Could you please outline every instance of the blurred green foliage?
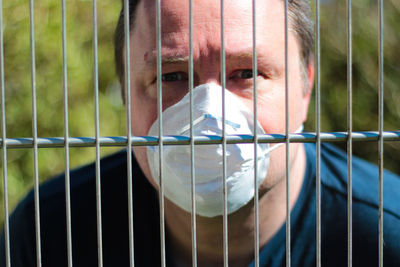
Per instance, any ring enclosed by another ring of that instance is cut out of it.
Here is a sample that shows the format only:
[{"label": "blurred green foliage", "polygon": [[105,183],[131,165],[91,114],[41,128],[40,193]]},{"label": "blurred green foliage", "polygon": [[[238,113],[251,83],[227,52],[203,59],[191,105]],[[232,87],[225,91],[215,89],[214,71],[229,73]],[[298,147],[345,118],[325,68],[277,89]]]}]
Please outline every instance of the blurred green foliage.
[{"label": "blurred green foliage", "polygon": [[[35,26],[35,41],[37,107],[38,137],[64,136],[64,114],[63,107],[61,9],[61,1],[44,0],[35,2],[34,14]],[[32,103],[29,1],[23,0],[4,0],[3,4],[4,24],[5,85],[7,130],[7,138],[32,137]],[[92,0],[68,0],[66,4],[67,61],[69,114],[69,136],[94,136],[94,96]],[[120,88],[114,70],[113,45],[113,34],[121,6],[121,1],[103,0],[97,2],[98,30],[99,90],[100,130],[101,136],[118,136],[125,135],[125,113],[120,94]],[[33,185],[34,166],[32,149],[10,149],[8,153],[8,194],[10,211]],[[39,149],[39,176],[42,181],[64,170],[64,149]],[[95,148],[71,148],[70,153],[70,166],[75,167],[93,161],[95,154]],[[102,155],[115,151],[116,149],[102,149]],[[1,187],[1,206],[3,209],[3,187]],[[1,223],[4,215],[2,211],[0,217]]]},{"label": "blurred green foliage", "polygon": [[[353,55],[352,59],[353,117],[353,131],[378,131],[379,62],[379,17],[377,0],[352,0],[352,45]],[[347,5],[345,0],[325,0],[321,6],[320,22],[321,42],[321,131],[347,131],[347,22],[346,18],[347,12]],[[400,42],[400,1],[396,0],[383,1],[384,7],[384,42],[383,46],[384,58],[384,130],[389,131],[400,129],[400,55],[398,51]],[[400,167],[398,163],[400,156],[400,142],[385,142],[384,167],[400,175]],[[377,142],[354,142],[353,149],[354,154],[377,164],[378,146]],[[311,105],[309,118],[305,126],[306,131],[315,131],[315,103],[313,98]],[[338,143],[336,144],[346,150],[346,143]]]},{"label": "blurred green foliage", "polygon": [[[35,3],[35,18],[36,72],[38,137],[64,136],[62,77],[61,8],[60,1],[42,0]],[[30,58],[29,3],[25,0],[3,0],[4,25],[5,81],[6,98],[7,138],[32,137],[32,96]],[[68,0],[67,5],[67,40],[69,107],[69,136],[94,136],[94,124],[93,45],[92,4],[91,0]],[[347,71],[346,0],[325,0],[321,6],[321,119],[322,131],[347,131]],[[367,0],[353,0],[353,130],[378,130],[378,10],[377,1]],[[100,117],[100,135],[105,136],[116,136],[125,135],[125,110],[120,97],[120,87],[114,71],[113,46],[113,34],[121,5],[121,1],[103,0],[98,2],[99,85]],[[400,56],[398,52],[400,41],[400,2],[396,0],[384,1],[384,70],[385,102],[384,119],[385,130],[400,130],[400,91],[397,87],[400,83]],[[10,149],[8,153],[8,195],[10,212],[33,185],[33,149]],[[64,149],[39,149],[39,176],[41,181],[64,170]],[[388,142],[385,146],[385,167],[400,174],[400,142]],[[71,168],[95,160],[95,148],[70,148]],[[354,153],[377,163],[377,142],[362,143],[354,143]],[[315,103],[313,99],[310,108],[309,119],[305,126],[306,131],[315,131]],[[0,197],[1,206],[0,221],[3,222],[3,187],[1,186]],[[102,156],[118,149],[102,148]],[[337,144],[345,149],[345,144]]]}]

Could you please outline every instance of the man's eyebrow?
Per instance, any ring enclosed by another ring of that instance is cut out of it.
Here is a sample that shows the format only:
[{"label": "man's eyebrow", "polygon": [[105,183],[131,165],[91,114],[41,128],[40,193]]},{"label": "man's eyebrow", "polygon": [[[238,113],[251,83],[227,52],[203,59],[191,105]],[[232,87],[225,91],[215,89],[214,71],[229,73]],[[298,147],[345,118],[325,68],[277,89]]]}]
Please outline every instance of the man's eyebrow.
[{"label": "man's eyebrow", "polygon": [[162,57],[162,64],[170,64],[181,63],[185,63],[189,61],[189,57],[187,56],[174,56],[172,57]]},{"label": "man's eyebrow", "polygon": [[[226,60],[235,61],[252,61],[253,59],[253,51],[249,51],[245,52],[233,53],[226,54]],[[261,53],[257,53],[257,57],[256,57],[258,60],[263,57],[264,57]]]},{"label": "man's eyebrow", "polygon": [[[186,63],[189,61],[189,57],[188,56],[174,55],[165,55],[167,56],[162,56],[162,65],[166,65],[181,64]],[[149,53],[149,55],[147,57],[146,54],[144,60],[146,65],[153,66],[155,66],[157,63],[157,55],[154,53]]]}]

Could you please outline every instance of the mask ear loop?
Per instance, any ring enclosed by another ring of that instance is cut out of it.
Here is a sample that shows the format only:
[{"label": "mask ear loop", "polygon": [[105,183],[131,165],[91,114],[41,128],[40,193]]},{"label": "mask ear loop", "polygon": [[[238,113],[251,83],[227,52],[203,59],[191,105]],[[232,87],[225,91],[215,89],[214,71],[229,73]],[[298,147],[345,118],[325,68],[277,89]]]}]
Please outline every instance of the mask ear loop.
[{"label": "mask ear loop", "polygon": [[[285,144],[283,143],[280,143],[273,145],[269,147],[269,148],[265,153],[266,156],[269,152],[270,153],[281,146]],[[295,133],[299,133],[303,132],[304,128],[304,126],[302,123],[299,128],[295,131]]]}]

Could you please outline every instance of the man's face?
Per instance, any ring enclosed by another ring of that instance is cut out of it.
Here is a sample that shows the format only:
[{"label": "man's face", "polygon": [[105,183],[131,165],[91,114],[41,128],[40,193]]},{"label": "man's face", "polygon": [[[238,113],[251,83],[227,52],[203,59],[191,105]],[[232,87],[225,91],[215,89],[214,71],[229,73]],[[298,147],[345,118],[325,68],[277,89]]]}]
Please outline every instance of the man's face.
[{"label": "man's face", "polygon": [[[257,94],[258,120],[266,133],[285,133],[285,64],[284,11],[283,0],[259,0],[257,4],[257,53],[258,57]],[[151,126],[157,118],[157,95],[155,1],[142,0],[137,8],[135,26],[131,32],[131,90],[132,112],[132,130],[134,135],[147,135]],[[189,28],[188,1],[176,0],[164,0],[162,4],[162,21],[161,26],[162,36],[163,110],[178,102],[188,91]],[[253,110],[252,46],[252,0],[225,0],[225,43],[226,65],[226,88],[238,96],[249,109]],[[211,82],[221,84],[220,56],[221,48],[221,33],[220,2],[213,0],[194,0],[193,13],[193,34],[194,86]],[[290,131],[294,131],[305,121],[309,99],[309,93],[304,93],[300,59],[300,47],[295,35],[291,30],[289,36],[289,109]],[[285,175],[285,158],[284,149],[278,149],[272,152],[269,173],[263,184],[264,188],[270,188]],[[155,185],[148,167],[145,147],[135,147],[134,151],[140,166],[151,183]],[[297,145],[292,145],[291,162],[296,158]]]}]

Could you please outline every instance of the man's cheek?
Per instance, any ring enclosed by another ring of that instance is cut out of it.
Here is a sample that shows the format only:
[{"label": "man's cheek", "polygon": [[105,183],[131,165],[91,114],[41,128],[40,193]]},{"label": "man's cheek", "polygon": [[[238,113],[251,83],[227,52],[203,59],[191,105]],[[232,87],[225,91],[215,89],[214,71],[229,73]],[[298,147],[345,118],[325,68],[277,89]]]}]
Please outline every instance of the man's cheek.
[{"label": "man's cheek", "polygon": [[132,101],[132,129],[134,135],[143,136],[143,135],[147,135],[148,131],[153,123],[157,118],[157,108],[155,104],[149,103],[146,101],[142,101],[138,99],[137,103],[134,101]]},{"label": "man's cheek", "polygon": [[157,189],[158,187],[154,179],[151,175],[151,174],[148,163],[147,156],[147,147],[133,147],[133,151],[135,155],[135,159],[136,159],[140,167],[140,168],[145,175],[147,179],[152,185],[153,187]]}]

